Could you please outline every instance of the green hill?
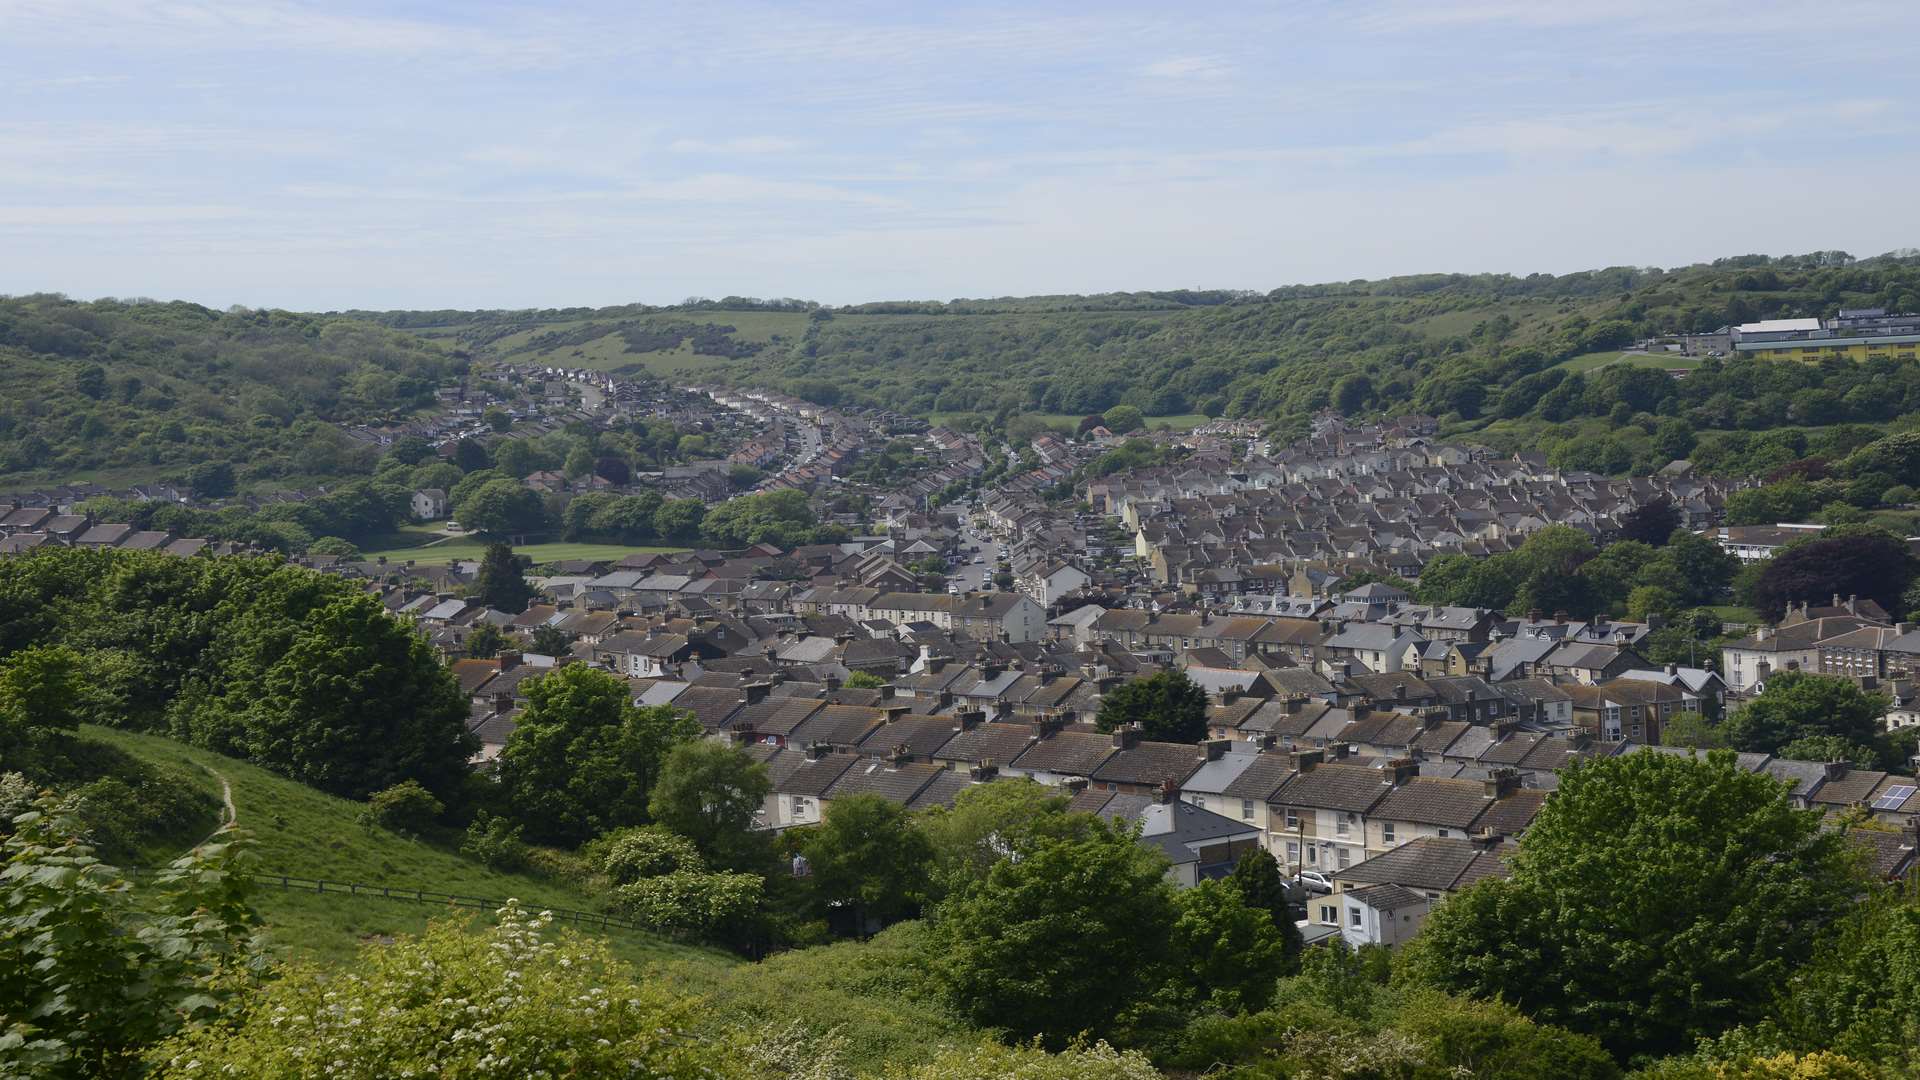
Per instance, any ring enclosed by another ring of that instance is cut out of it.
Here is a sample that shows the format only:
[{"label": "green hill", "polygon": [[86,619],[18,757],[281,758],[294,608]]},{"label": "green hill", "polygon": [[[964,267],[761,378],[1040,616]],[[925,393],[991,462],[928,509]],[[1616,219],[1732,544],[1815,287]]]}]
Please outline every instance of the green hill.
[{"label": "green hill", "polygon": [[[600,897],[562,878],[496,871],[447,849],[359,822],[362,804],[331,796],[249,764],[164,737],[88,727],[85,736],[119,748],[139,759],[193,777],[216,798],[227,783],[238,823],[254,838],[260,876],[284,875],[495,899],[518,898],[530,906],[581,911],[602,911]],[[256,898],[276,950],[330,960],[346,959],[362,942],[398,933],[414,933],[448,909],[398,900],[284,889],[263,884]],[[729,966],[736,962],[720,953],[677,945],[647,934],[610,928],[603,933],[626,959],[644,963],[672,960],[699,969]]]},{"label": "green hill", "polygon": [[464,357],[417,336],[353,319],[272,311],[216,311],[186,302],[122,301],[75,302],[58,296],[0,297],[0,485],[84,479],[120,484],[180,476],[194,463],[225,461],[242,463],[249,478],[332,476],[370,469],[370,451],[344,437],[337,425],[405,414],[432,401],[434,387],[467,365]]},{"label": "green hill", "polygon": [[[928,1061],[942,1045],[975,1045],[983,1036],[936,1004],[919,971],[914,946],[918,923],[894,927],[874,939],[782,953],[759,963],[633,931],[580,929],[608,940],[617,954],[649,974],[709,1000],[715,1026],[797,1023],[815,1035],[836,1031],[846,1038],[849,1063],[877,1073],[882,1065]],[[239,824],[255,839],[261,878],[282,874],[502,899],[517,898],[534,908],[598,910],[599,897],[567,881],[528,874],[500,873],[443,848],[360,824],[361,804],[327,795],[234,759],[157,736],[89,726],[83,737],[116,747],[142,761],[191,776],[217,798],[225,780]],[[343,965],[365,944],[424,929],[429,919],[448,916],[447,908],[389,899],[281,889],[264,880],[253,901],[266,923],[271,948],[283,955]],[[486,917],[463,909],[459,916]]]}]

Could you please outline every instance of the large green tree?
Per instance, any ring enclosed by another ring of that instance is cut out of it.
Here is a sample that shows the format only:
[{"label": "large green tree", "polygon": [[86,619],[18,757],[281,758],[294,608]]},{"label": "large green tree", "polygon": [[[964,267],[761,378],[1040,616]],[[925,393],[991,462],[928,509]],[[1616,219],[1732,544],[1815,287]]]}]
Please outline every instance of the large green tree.
[{"label": "large green tree", "polygon": [[1152,675],[1127,681],[1102,696],[1095,724],[1102,731],[1111,731],[1134,724],[1140,725],[1143,737],[1152,740],[1193,743],[1205,739],[1207,730],[1207,693],[1182,670],[1164,669]]},{"label": "large green tree", "polygon": [[1076,839],[1038,839],[1016,859],[1002,859],[979,882],[963,887],[942,903],[927,963],[952,1006],[977,1024],[1061,1044],[1084,1031],[1100,1037],[1112,1032],[1167,981],[1175,957],[1169,935],[1177,908],[1162,856],[1138,844],[1128,828],[1102,823]]},{"label": "large green tree", "polygon": [[1224,883],[1234,889],[1248,906],[1265,914],[1280,933],[1284,949],[1283,966],[1289,973],[1296,967],[1304,943],[1289,902],[1284,878],[1276,858],[1263,848],[1256,847],[1245,853],[1236,863]]},{"label": "large green tree", "polygon": [[915,826],[903,807],[874,794],[861,794],[834,799],[823,823],[808,829],[800,840],[800,848],[811,866],[811,884],[816,896],[826,904],[851,911],[856,929],[862,930],[869,919],[888,923],[912,914],[926,897],[932,853],[928,839]]},{"label": "large green tree", "polygon": [[256,697],[241,714],[238,740],[250,760],[322,789],[357,799],[412,778],[442,796],[460,786],[477,743],[467,730],[468,706],[456,683],[417,631],[388,614],[376,598],[355,594],[329,602],[304,622],[282,655],[262,675]]},{"label": "large green tree", "polygon": [[523,683],[528,702],[499,755],[497,769],[504,799],[511,814],[532,839],[574,845],[612,829],[648,822],[648,799],[670,749],[699,735],[699,724],[686,715],[666,707],[636,707],[624,679],[585,664],[569,664]]},{"label": "large green tree", "polygon": [[523,613],[535,592],[525,577],[521,561],[509,545],[502,543],[489,543],[486,548],[472,590],[474,598],[488,607],[512,614]]},{"label": "large green tree", "polygon": [[1775,989],[1812,954],[1814,939],[1862,887],[1853,853],[1840,835],[1823,830],[1818,813],[1791,809],[1777,780],[1741,769],[1730,752],[1714,752],[1705,760],[1647,752],[1580,763],[1564,773],[1558,790],[1521,841],[1508,878],[1481,881],[1437,908],[1415,944],[1418,972],[1443,988],[1511,1002],[1537,1019],[1593,1034],[1621,1056],[1682,1051],[1697,1039],[1764,1016]]},{"label": "large green tree", "polygon": [[766,768],[737,747],[701,740],[678,744],[667,753],[647,804],[653,820],[694,842],[709,862],[726,870],[752,870],[765,868],[772,854],[764,831],[756,829],[756,818],[773,786]]},{"label": "large green tree", "polygon": [[1790,743],[1809,738],[1835,736],[1851,744],[1871,745],[1882,729],[1881,719],[1889,703],[1885,695],[1866,691],[1850,679],[1785,670],[1769,676],[1763,692],[1734,711],[1721,727],[1730,745],[1739,750],[1773,753]]},{"label": "large green tree", "polygon": [[1278,979],[1288,971],[1290,958],[1286,935],[1276,926],[1269,912],[1250,906],[1235,886],[1227,882],[1205,881],[1177,893],[1176,913],[1169,936],[1176,957],[1174,984],[1190,1004],[1228,1013],[1258,1011],[1271,1003]]}]

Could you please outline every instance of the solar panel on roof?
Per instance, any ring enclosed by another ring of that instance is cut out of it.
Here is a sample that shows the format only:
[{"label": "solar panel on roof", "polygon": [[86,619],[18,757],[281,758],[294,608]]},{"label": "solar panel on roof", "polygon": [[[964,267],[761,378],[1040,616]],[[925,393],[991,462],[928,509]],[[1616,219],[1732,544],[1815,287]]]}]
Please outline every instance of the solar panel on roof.
[{"label": "solar panel on roof", "polygon": [[1908,785],[1899,785],[1888,788],[1882,795],[1875,799],[1872,805],[1875,810],[1897,810],[1916,792],[1916,787]]}]

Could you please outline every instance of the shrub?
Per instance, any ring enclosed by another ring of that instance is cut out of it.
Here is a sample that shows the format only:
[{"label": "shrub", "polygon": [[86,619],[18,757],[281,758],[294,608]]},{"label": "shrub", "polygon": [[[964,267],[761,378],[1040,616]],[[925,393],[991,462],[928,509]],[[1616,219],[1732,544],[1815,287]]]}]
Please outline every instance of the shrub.
[{"label": "shrub", "polygon": [[469,826],[460,848],[461,854],[476,859],[492,869],[504,872],[512,872],[525,868],[528,858],[528,848],[521,835],[522,829],[505,818],[481,811]]},{"label": "shrub", "polygon": [[416,780],[407,780],[372,794],[361,815],[363,823],[403,834],[416,833],[436,820],[445,810],[445,805]]}]

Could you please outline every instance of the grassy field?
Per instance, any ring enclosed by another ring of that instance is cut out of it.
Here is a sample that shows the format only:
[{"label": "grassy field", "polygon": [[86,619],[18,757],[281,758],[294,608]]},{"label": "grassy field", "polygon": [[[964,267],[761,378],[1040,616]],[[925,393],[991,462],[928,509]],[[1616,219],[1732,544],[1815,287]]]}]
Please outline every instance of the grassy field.
[{"label": "grassy field", "polygon": [[[230,784],[238,822],[254,839],[258,872],[417,889],[496,899],[517,898],[531,906],[600,911],[600,898],[572,881],[492,870],[449,849],[359,823],[361,804],[337,798],[245,763],[163,737],[87,727],[85,736],[117,746],[142,760],[173,767],[200,780],[216,797],[221,789],[216,773]],[[262,887],[255,898],[275,950],[330,961],[345,959],[366,940],[423,930],[428,920],[447,913],[436,906],[369,897],[363,898]],[[643,933],[608,929],[604,934],[622,955],[637,964],[676,960],[698,971],[733,962],[719,953],[677,945]]]},{"label": "grassy field", "polygon": [[[440,565],[459,560],[478,560],[484,553],[487,541],[474,537],[459,537],[426,547],[426,541],[440,535],[426,530],[410,529],[396,535],[392,544],[362,551],[364,558],[386,557],[390,561],[411,561],[419,565]],[[531,559],[534,565],[565,559],[616,560],[628,554],[651,552],[673,552],[687,550],[682,548],[570,542],[555,542],[519,545],[513,550]]]},{"label": "grassy field", "polygon": [[1703,358],[1676,354],[1653,354],[1630,352],[1619,350],[1603,350],[1575,356],[1554,366],[1573,371],[1588,371],[1618,363],[1630,366],[1653,368],[1663,370],[1690,370],[1701,365]]}]

